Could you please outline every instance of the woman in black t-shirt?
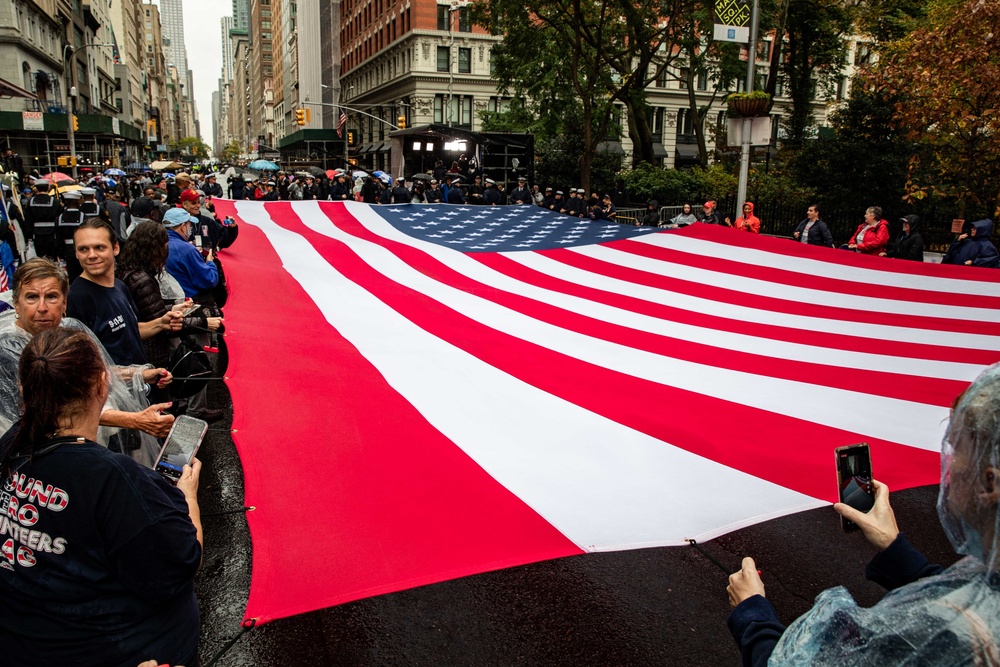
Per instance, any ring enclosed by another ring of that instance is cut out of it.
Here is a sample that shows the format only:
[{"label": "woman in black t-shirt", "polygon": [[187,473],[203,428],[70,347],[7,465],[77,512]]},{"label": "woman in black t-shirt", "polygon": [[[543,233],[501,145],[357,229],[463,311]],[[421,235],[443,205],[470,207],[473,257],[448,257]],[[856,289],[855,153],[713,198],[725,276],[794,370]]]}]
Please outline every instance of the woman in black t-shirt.
[{"label": "woman in black t-shirt", "polygon": [[37,334],[26,346],[17,368],[25,410],[9,448],[0,459],[0,531],[9,537],[0,553],[0,640],[5,664],[133,667],[148,658],[170,664],[195,664],[200,622],[193,581],[201,559],[201,529],[197,493],[200,463],[185,467],[176,487],[126,456],[113,453],[95,442],[101,413],[108,391],[108,373],[96,347],[85,333],[55,327]]}]

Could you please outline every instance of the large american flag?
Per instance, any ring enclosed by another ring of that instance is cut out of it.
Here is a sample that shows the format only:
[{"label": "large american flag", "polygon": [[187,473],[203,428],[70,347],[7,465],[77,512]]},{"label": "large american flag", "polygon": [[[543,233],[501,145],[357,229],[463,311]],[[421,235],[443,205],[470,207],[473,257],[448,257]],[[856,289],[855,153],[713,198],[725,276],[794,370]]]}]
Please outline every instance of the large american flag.
[{"label": "large american flag", "polygon": [[834,447],[869,442],[876,476],[894,488],[937,482],[940,442],[951,402],[984,366],[1000,359],[1000,272],[872,258],[699,224],[680,231],[659,231],[577,219],[528,206],[368,205],[349,202],[217,202],[219,215],[233,214],[242,226],[239,242],[222,256],[234,292],[226,309],[236,442],[244,467],[254,563],[247,619],[266,621],[363,597],[502,567],[584,552],[682,544],[687,537],[702,540],[761,521],[835,500]]}]

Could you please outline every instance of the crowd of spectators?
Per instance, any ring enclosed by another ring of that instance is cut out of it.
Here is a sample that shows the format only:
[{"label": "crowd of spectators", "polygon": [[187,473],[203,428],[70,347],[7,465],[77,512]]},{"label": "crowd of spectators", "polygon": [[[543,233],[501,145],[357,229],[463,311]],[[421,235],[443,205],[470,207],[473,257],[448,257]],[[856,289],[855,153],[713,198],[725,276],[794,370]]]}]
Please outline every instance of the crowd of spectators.
[{"label": "crowd of spectators", "polygon": [[[134,665],[153,657],[157,664],[196,665],[200,622],[192,584],[201,558],[201,531],[197,497],[200,463],[195,459],[174,486],[151,469],[176,416],[185,414],[211,422],[222,418],[222,410],[207,406],[207,383],[179,376],[179,352],[200,354],[210,366],[209,352],[216,352],[224,326],[222,311],[227,294],[219,252],[236,241],[240,227],[233,221],[217,219],[212,203],[214,178],[197,179],[183,173],[162,182],[101,180],[88,187],[60,193],[48,180],[37,179],[19,210],[11,197],[2,241],[12,252],[9,291],[0,290],[0,460],[4,482],[0,504],[16,543],[0,557],[0,588],[7,603],[0,612],[0,638],[9,664]],[[41,500],[28,491],[44,481],[44,488],[60,490],[63,506],[47,512],[44,504],[30,515],[17,511]]]}]

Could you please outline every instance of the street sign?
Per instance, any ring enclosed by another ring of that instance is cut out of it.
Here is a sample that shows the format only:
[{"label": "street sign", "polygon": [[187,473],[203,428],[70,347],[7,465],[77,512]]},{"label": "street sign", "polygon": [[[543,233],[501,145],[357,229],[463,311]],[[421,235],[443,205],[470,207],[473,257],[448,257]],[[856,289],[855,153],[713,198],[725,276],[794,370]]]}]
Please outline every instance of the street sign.
[{"label": "street sign", "polygon": [[280,153],[274,152],[265,152],[261,154],[263,159],[272,160],[276,160],[281,158]]}]

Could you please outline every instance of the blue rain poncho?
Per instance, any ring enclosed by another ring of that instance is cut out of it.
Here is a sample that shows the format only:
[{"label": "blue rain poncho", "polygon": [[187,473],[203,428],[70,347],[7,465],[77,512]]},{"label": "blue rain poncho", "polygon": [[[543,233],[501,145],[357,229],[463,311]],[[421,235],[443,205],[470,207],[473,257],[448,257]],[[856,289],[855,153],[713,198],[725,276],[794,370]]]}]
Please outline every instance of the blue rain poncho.
[{"label": "blue rain poncho", "polygon": [[[870,608],[860,608],[843,586],[827,590],[819,595],[813,608],[788,627],[775,645],[767,665],[851,666],[924,665],[973,666],[1000,665],[1000,573],[998,569],[1000,526],[997,498],[1000,485],[1000,363],[985,370],[961,397],[954,410],[943,445],[942,472],[938,511],[943,528],[957,553],[967,556],[946,570],[930,566],[901,537],[869,565],[868,577],[891,587],[891,579],[910,582],[888,593],[879,603]],[[771,606],[758,595],[738,606],[729,622],[742,628],[744,639],[755,635],[762,644],[773,643],[780,628]],[[746,663],[763,664],[763,655],[740,641]],[[885,577],[873,576],[873,566],[891,564],[899,570]],[[915,560],[924,564],[921,570],[906,571]],[[734,622],[744,604],[743,616]]]}]

